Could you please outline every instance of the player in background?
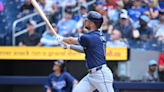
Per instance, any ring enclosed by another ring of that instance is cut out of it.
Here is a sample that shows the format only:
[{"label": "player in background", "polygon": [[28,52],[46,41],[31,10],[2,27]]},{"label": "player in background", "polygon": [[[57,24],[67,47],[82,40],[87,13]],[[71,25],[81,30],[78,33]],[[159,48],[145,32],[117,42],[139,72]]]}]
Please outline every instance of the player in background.
[{"label": "player in background", "polygon": [[[88,74],[84,77],[73,91],[74,92],[92,92],[96,89],[98,89],[99,92],[114,92],[113,87],[113,76],[111,71],[106,64],[106,40],[104,34],[100,31],[98,30],[101,26],[103,22],[103,19],[100,13],[94,11],[90,11],[87,15],[83,15],[83,17],[85,20],[84,25],[87,30],[88,28],[89,33],[84,34],[80,37],[79,38],[69,37],[62,37],[58,35],[56,39],[63,47],[69,48],[79,52],[85,53],[86,62],[86,66],[88,69]],[[79,45],[67,45],[69,44],[81,44]]]},{"label": "player in background", "polygon": [[78,81],[72,76],[67,72],[64,71],[65,65],[64,61],[62,60],[58,60],[54,62],[53,70],[54,72],[49,75],[47,82],[45,86],[46,90],[46,92],[72,92],[72,89],[74,89],[78,83]]}]

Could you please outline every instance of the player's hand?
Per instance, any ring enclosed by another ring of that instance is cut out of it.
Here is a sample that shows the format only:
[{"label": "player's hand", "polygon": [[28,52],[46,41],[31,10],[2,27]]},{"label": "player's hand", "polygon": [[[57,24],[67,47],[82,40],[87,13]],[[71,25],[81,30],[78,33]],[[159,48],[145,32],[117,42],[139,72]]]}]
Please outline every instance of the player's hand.
[{"label": "player's hand", "polygon": [[70,45],[67,44],[63,42],[61,43],[60,44],[63,49],[70,49]]},{"label": "player's hand", "polygon": [[57,35],[56,39],[58,42],[59,43],[63,43],[63,37],[59,35]]}]

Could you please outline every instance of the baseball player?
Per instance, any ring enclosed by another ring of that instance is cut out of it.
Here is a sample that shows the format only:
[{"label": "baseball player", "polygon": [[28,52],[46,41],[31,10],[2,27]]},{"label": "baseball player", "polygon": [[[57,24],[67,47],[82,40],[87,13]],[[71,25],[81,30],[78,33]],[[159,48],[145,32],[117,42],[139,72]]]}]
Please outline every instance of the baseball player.
[{"label": "baseball player", "polygon": [[[113,87],[113,76],[111,70],[107,67],[105,59],[106,57],[106,41],[105,37],[102,32],[97,29],[100,28],[103,22],[103,19],[100,13],[94,11],[90,11],[87,15],[83,15],[83,17],[85,20],[84,25],[87,30],[88,28],[89,33],[84,34],[80,37],[79,38],[69,37],[65,37],[57,36],[57,41],[62,44],[60,45],[65,45],[66,48],[69,48],[79,52],[85,53],[86,62],[86,66],[88,69],[88,73],[79,83],[73,91],[74,92],[92,92],[96,89],[100,90],[98,91],[101,92],[114,92]],[[69,44],[81,44],[79,45],[67,45]]]},{"label": "baseball player", "polygon": [[46,92],[72,92],[72,89],[74,89],[78,83],[78,81],[67,72],[64,72],[65,65],[63,60],[58,60],[54,62],[53,70],[54,72],[49,75],[47,82],[45,86],[46,90]]}]

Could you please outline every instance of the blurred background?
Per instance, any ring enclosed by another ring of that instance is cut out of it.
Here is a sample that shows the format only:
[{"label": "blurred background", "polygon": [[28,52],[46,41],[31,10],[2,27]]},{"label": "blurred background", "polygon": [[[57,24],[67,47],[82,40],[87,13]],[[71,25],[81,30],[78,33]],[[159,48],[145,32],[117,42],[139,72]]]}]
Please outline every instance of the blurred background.
[{"label": "blurred background", "polygon": [[[97,11],[103,16],[104,22],[99,30],[103,32],[106,37],[108,50],[107,51],[107,63],[113,72],[114,82],[113,87],[114,85],[115,92],[164,92],[164,52],[164,0],[37,0],[39,5],[46,15],[54,29],[59,35],[66,37],[72,36],[73,37],[78,37],[89,31],[83,26],[84,20],[81,16],[86,14],[90,11]],[[60,47],[53,32],[49,28],[40,16],[31,3],[31,0],[0,0],[0,92],[47,92],[45,85],[49,74],[53,72],[53,62],[56,60],[63,59],[66,64],[65,70],[69,73],[76,79],[79,81],[87,74],[87,70],[85,66],[85,60],[83,59],[84,55],[75,57],[76,55],[70,54],[73,56],[69,58],[65,54],[61,54],[59,58],[57,54],[53,54],[51,58],[35,57],[39,53],[32,54],[28,57],[23,57],[21,53],[16,53],[16,51],[26,51],[32,53],[32,50],[36,51],[40,51],[44,48],[45,53],[51,53],[51,51],[55,52],[68,53],[58,48]],[[93,92],[98,92],[97,90]]]}]

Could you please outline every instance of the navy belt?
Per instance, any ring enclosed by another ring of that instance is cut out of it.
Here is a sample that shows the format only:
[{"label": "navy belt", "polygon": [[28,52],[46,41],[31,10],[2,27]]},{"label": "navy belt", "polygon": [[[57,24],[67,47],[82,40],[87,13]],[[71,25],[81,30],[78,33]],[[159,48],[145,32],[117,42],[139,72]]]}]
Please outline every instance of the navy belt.
[{"label": "navy belt", "polygon": [[91,69],[88,70],[89,73],[92,73],[102,69],[102,66],[101,66]]}]

